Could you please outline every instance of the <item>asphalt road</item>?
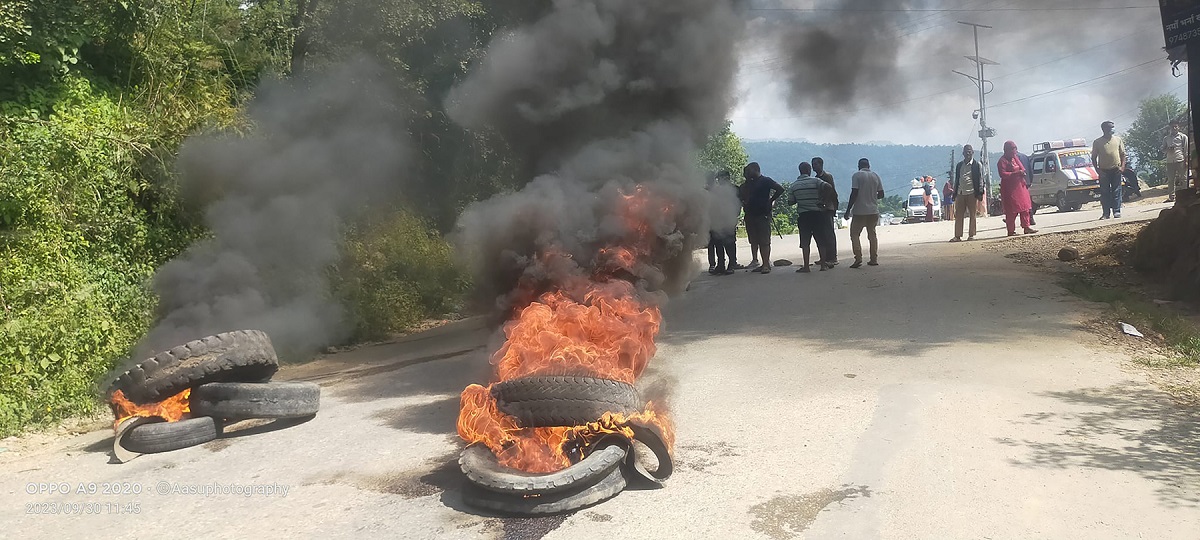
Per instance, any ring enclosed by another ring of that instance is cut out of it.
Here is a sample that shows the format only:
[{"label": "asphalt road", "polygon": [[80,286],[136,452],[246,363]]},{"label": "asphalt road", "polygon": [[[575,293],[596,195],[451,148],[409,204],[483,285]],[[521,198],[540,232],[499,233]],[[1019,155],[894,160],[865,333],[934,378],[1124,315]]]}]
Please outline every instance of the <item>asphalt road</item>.
[{"label": "asphalt road", "polygon": [[[459,324],[414,341],[363,349],[283,371],[283,378],[317,380],[324,385],[322,412],[313,421],[272,432],[267,425],[243,429],[233,437],[170,454],[143,456],[125,464],[110,464],[111,432],[99,431],[0,455],[0,531],[8,538],[604,538],[1095,539],[1120,538],[1197,539],[1200,528],[1200,411],[1178,407],[1127,365],[1127,355],[1103,348],[1080,324],[1096,315],[1096,307],[1067,296],[1051,276],[1014,263],[981,246],[1004,232],[994,217],[981,223],[983,241],[951,245],[949,222],[881,228],[881,267],[852,270],[846,231],[840,231],[843,265],[830,272],[799,275],[784,267],[773,273],[698,278],[689,293],[668,306],[659,352],[642,384],[666,389],[678,429],[677,472],[664,489],[625,492],[611,501],[569,516],[527,520],[494,518],[461,505],[454,430],[458,393],[467,383],[487,381],[488,332],[474,324]],[[271,485],[287,494],[159,495],[163,483],[200,486]],[[1097,226],[1098,210],[1038,216],[1043,232]],[[76,494],[78,484],[124,482],[141,494]],[[101,515],[55,515],[55,502],[104,510]],[[800,260],[795,239],[776,240],[776,256]],[[1152,218],[1161,206],[1127,208],[1125,220]],[[39,494],[39,483],[67,483],[71,494]]]}]

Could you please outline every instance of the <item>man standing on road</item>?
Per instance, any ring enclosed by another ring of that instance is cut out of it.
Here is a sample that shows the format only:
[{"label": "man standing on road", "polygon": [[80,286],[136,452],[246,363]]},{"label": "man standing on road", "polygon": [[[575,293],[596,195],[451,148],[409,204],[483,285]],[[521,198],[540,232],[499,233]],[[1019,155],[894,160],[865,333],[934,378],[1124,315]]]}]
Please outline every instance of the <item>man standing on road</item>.
[{"label": "man standing on road", "polygon": [[1165,137],[1163,146],[1166,162],[1167,181],[1169,185],[1169,195],[1168,202],[1174,202],[1176,198],[1176,191],[1189,188],[1188,175],[1188,165],[1190,152],[1188,136],[1181,132],[1179,120],[1175,120],[1170,123],[1170,133]]},{"label": "man standing on road", "polygon": [[822,202],[828,200],[832,186],[821,179],[811,176],[812,168],[808,162],[799,164],[800,177],[789,187],[788,205],[796,205],[798,226],[803,259],[803,264],[796,272],[801,273],[809,273],[811,244],[815,237],[818,251],[820,271],[825,271],[834,267],[826,261],[830,250],[828,244],[829,231],[832,227],[832,222],[822,208]]},{"label": "man standing on road", "polygon": [[982,165],[974,159],[974,151],[972,145],[964,145],[963,152],[964,160],[956,165],[954,179],[955,203],[954,207],[955,221],[955,235],[949,242],[961,242],[965,217],[969,214],[970,222],[968,241],[974,240],[977,233],[977,213],[980,197],[983,193],[982,186]]},{"label": "man standing on road", "polygon": [[1114,134],[1115,124],[1110,121],[1106,121],[1101,125],[1104,135],[1094,141],[1091,157],[1100,177],[1100,189],[1103,212],[1101,220],[1112,218],[1120,218],[1122,205],[1122,172],[1126,165],[1127,156],[1125,146],[1122,139]]},{"label": "man standing on road", "polygon": [[855,262],[850,268],[862,268],[863,256],[860,236],[865,227],[870,245],[870,255],[869,266],[878,266],[878,241],[876,231],[879,221],[878,201],[883,199],[885,195],[880,177],[870,169],[870,163],[867,157],[859,160],[859,170],[852,178],[852,190],[844,218],[852,219],[850,233]]},{"label": "man standing on road", "polygon": [[813,157],[811,163],[814,176],[829,184],[831,188],[828,193],[828,198],[822,206],[830,221],[826,243],[829,250],[825,255],[826,263],[835,267],[838,263],[838,251],[836,233],[836,221],[839,204],[839,198],[834,181],[834,176],[824,169],[824,162],[822,157]]},{"label": "man standing on road", "polygon": [[710,201],[710,242],[708,250],[710,266],[709,273],[713,275],[730,275],[740,268],[736,260],[736,227],[741,208],[737,193],[737,188],[731,184],[729,171],[723,170],[716,175],[715,180],[708,186]]},{"label": "man standing on road", "polygon": [[752,271],[768,275],[771,271],[771,251],[772,211],[774,203],[785,192],[784,188],[771,178],[762,175],[760,166],[757,162],[746,165],[743,172],[745,180],[740,189],[740,198],[744,206],[746,230],[753,255],[757,253],[762,256],[762,265]]},{"label": "man standing on road", "polygon": [[949,220],[953,218],[952,211],[955,198],[954,186],[952,180],[947,180],[942,189],[942,220]]}]

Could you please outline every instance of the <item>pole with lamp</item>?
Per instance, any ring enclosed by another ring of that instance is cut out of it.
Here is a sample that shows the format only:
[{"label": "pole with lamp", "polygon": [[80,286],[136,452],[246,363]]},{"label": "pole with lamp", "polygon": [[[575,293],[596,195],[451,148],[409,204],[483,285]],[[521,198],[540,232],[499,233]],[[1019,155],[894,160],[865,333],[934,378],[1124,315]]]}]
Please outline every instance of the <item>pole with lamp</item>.
[{"label": "pole with lamp", "polygon": [[994,27],[974,23],[959,21],[959,23],[973,28],[975,48],[975,55],[964,57],[976,64],[976,75],[972,76],[956,70],[953,72],[971,80],[978,87],[980,108],[973,113],[973,117],[979,120],[981,128],[979,135],[982,141],[980,160],[984,173],[983,183],[984,189],[984,199],[988,214],[991,215],[991,169],[989,161],[988,140],[997,136],[995,129],[988,126],[987,117],[986,96],[994,90],[994,85],[985,78],[985,66],[992,65],[999,65],[998,63],[982,57],[979,50],[979,28],[990,29]]}]

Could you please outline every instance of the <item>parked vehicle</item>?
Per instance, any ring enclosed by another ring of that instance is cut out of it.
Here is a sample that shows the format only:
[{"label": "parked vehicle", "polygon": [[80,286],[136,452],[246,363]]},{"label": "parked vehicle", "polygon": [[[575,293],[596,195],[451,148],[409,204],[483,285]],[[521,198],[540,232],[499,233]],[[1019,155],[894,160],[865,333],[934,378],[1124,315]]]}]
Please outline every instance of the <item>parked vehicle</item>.
[{"label": "parked vehicle", "polygon": [[[904,223],[909,223],[922,222],[926,220],[926,213],[927,209],[924,200],[924,191],[923,187],[914,187],[909,194],[906,209],[906,215],[904,219]],[[933,211],[935,221],[939,221],[942,219],[941,212],[941,195],[936,188],[932,193],[934,205]]]},{"label": "parked vehicle", "polygon": [[1036,144],[1030,157],[1032,181],[1029,189],[1034,209],[1049,206],[1055,206],[1062,212],[1079,210],[1083,204],[1100,200],[1099,175],[1091,160],[1091,149],[1084,138],[1071,140],[1051,141]]}]

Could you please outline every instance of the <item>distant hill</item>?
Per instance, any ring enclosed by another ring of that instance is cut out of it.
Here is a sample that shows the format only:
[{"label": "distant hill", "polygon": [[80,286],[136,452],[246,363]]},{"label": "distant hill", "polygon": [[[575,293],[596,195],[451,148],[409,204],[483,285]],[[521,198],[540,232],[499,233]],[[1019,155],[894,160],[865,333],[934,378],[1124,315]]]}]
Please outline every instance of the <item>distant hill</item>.
[{"label": "distant hill", "polygon": [[[879,145],[873,144],[818,144],[805,141],[746,141],[745,146],[751,160],[760,163],[765,174],[786,185],[798,176],[797,168],[800,162],[819,156],[825,160],[827,170],[834,175],[838,193],[844,203],[850,192],[850,180],[857,167],[858,159],[865,157],[871,160],[872,168],[883,180],[885,191],[889,195],[907,195],[914,177],[929,175],[938,178],[937,186],[943,185],[948,176],[952,154],[957,162],[961,157],[961,148],[948,146]],[[999,158],[999,154],[994,154],[992,162]]]}]

